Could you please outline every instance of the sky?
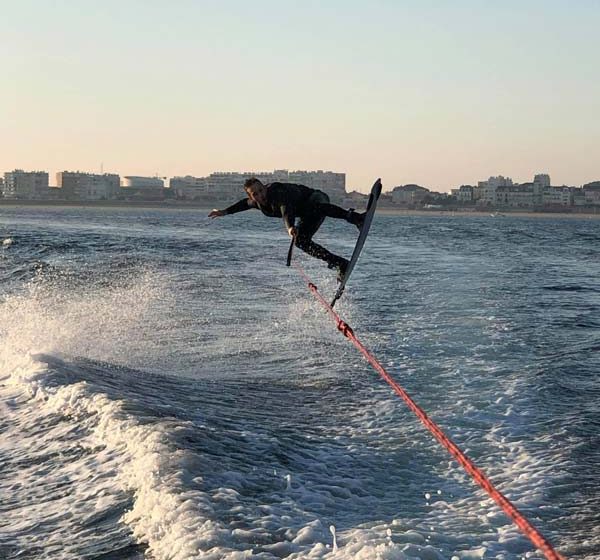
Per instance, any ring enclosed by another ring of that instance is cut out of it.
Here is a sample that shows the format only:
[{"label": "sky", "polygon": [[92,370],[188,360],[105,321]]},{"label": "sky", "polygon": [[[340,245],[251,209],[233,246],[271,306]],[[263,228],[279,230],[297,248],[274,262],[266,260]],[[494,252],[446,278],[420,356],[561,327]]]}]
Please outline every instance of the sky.
[{"label": "sky", "polygon": [[215,171],[260,171],[278,169],[330,170],[347,173],[347,190],[367,191],[376,177],[382,177],[385,190],[413,182],[440,191],[501,174],[525,183],[536,173],[550,173],[554,185],[578,185],[600,179],[600,0],[506,0],[502,2],[454,0],[301,0],[206,1],[200,0],[0,0],[0,173],[17,168],[49,171],[53,185],[56,171],[71,170],[116,172],[122,175],[203,176]]}]

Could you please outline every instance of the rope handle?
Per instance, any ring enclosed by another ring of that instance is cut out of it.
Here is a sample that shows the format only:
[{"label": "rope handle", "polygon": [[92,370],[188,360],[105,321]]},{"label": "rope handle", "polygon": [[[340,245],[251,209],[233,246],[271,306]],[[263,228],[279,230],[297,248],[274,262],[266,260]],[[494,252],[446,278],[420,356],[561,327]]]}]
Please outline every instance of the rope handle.
[{"label": "rope handle", "polygon": [[287,258],[286,266],[290,268],[291,265],[293,250],[296,240],[296,235],[293,235],[292,238],[289,248]]}]

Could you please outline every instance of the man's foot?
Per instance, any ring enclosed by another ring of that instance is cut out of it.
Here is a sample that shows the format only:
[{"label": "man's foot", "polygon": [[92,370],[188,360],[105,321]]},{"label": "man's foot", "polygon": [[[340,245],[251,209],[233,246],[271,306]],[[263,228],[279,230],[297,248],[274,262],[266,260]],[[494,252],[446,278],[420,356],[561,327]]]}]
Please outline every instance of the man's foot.
[{"label": "man's foot", "polygon": [[345,259],[341,259],[337,265],[336,267],[337,269],[337,280],[339,283],[343,282],[349,263],[349,261]]},{"label": "man's foot", "polygon": [[365,220],[366,212],[360,213],[353,210],[355,209],[349,209],[347,220],[351,223],[355,225],[359,230],[361,230]]},{"label": "man's foot", "polygon": [[349,261],[339,256],[339,260],[332,262],[328,262],[328,269],[337,269],[337,281],[342,282],[349,264]]}]

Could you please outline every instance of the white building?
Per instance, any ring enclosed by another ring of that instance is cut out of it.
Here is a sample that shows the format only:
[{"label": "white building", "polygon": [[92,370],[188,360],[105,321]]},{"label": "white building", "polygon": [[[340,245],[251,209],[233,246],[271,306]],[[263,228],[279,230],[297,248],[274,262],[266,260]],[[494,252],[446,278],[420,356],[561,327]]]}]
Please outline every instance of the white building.
[{"label": "white building", "polygon": [[345,208],[350,208],[361,209],[366,207],[369,197],[369,195],[356,191],[351,192],[346,194],[342,200],[341,199],[340,205]]},{"label": "white building", "polygon": [[481,197],[478,203],[484,205],[495,205],[525,208],[547,206],[569,206],[573,204],[572,193],[568,187],[551,187],[551,180],[549,174],[536,174],[532,183],[514,184],[511,178],[501,176],[491,177],[486,181],[479,182],[477,189],[481,191]]},{"label": "white building", "polygon": [[545,206],[571,206],[573,202],[572,193],[570,187],[553,187],[547,186],[542,193],[542,204]]},{"label": "white building", "polygon": [[105,200],[115,198],[120,188],[120,177],[116,174],[95,174],[84,172],[74,172],[65,171],[56,173],[57,187],[62,189],[61,194],[62,198],[77,200]]},{"label": "white building", "polygon": [[205,177],[199,178],[187,175],[183,177],[172,177],[169,182],[169,186],[175,197],[179,199],[192,200],[199,198],[208,198],[208,183]]},{"label": "white building", "polygon": [[121,187],[126,188],[164,188],[164,179],[157,177],[127,176],[126,176],[121,179]]},{"label": "white building", "polygon": [[174,192],[176,197],[181,199],[196,200],[201,199],[215,203],[220,202],[234,201],[245,196],[243,185],[248,178],[255,177],[264,182],[271,182],[272,178],[272,173],[241,172],[215,172],[205,177],[195,177],[191,176],[179,177],[174,177],[170,179],[170,187]]},{"label": "white building", "polygon": [[581,188],[572,188],[571,193],[573,202],[573,206],[580,207],[586,206],[587,203],[584,190]]},{"label": "white building", "polygon": [[[546,191],[551,188],[551,182],[549,174],[535,174],[533,184],[534,202],[534,206],[541,206],[545,204],[544,200],[544,196]],[[552,194],[548,194],[549,198]]]},{"label": "white building", "polygon": [[505,186],[500,186],[496,188],[496,200],[494,204],[500,206],[519,208],[532,208],[535,204],[534,187],[532,183],[525,183],[525,184]]},{"label": "white building", "polygon": [[473,186],[473,201],[478,202],[483,196],[483,187],[479,185],[475,186]]},{"label": "white building", "polygon": [[478,189],[481,194],[479,201],[480,204],[487,205],[493,205],[497,203],[496,191],[500,187],[509,187],[513,186],[513,180],[508,177],[499,176],[495,177],[491,177],[486,181],[482,181],[478,182]]},{"label": "white building", "polygon": [[121,187],[119,191],[119,197],[131,200],[163,200],[165,196],[164,179],[157,177],[125,176],[121,181]]},{"label": "white building", "polygon": [[299,171],[275,170],[271,172],[215,172],[206,177],[174,177],[170,179],[170,186],[177,198],[190,199],[204,199],[208,201],[234,201],[245,196],[243,186],[246,180],[252,177],[256,177],[264,183],[285,182],[303,184],[309,187],[321,190],[328,194],[334,202],[340,202],[346,196],[345,185],[345,174],[326,171]]},{"label": "white building", "polygon": [[414,184],[409,184],[407,185],[394,187],[391,193],[391,199],[393,204],[406,205],[413,205],[421,203],[426,196],[430,194],[430,192],[427,188]]},{"label": "white building", "polygon": [[451,195],[455,197],[458,202],[463,204],[472,202],[475,200],[474,195],[474,187],[469,185],[463,185],[457,189],[451,189]]},{"label": "white building", "polygon": [[208,198],[208,187],[205,178],[199,178],[191,176],[186,176],[184,177],[174,177],[170,179],[169,184],[170,189],[176,199],[193,200],[199,198]]},{"label": "white building", "polygon": [[290,171],[288,177],[284,182],[296,183],[320,190],[328,194],[333,202],[341,202],[346,195],[346,177],[345,173],[340,173],[319,170],[317,171]]},{"label": "white building", "polygon": [[583,192],[585,199],[586,205],[600,206],[600,181],[595,182],[587,184],[583,186]]},{"label": "white building", "polygon": [[5,173],[2,189],[3,197],[9,199],[26,199],[30,200],[38,198],[44,198],[48,191],[49,183],[49,176],[47,172],[39,171],[28,172],[21,170],[13,170],[15,171]]},{"label": "white building", "polygon": [[534,185],[538,185],[542,187],[543,188],[549,188],[551,185],[551,180],[549,175],[547,174],[536,174],[534,177],[534,182],[533,180]]}]

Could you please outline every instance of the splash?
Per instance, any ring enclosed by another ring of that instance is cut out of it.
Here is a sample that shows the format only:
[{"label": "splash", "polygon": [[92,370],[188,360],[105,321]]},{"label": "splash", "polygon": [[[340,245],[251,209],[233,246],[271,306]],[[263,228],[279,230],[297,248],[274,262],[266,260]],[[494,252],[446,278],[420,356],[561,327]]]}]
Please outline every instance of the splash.
[{"label": "splash", "polygon": [[168,292],[165,288],[165,279],[161,274],[150,270],[137,270],[115,281],[104,278],[77,280],[64,276],[47,277],[42,274],[33,279],[18,293],[6,296],[0,303],[0,337],[2,341],[0,375],[5,375],[12,360],[19,356],[32,356],[39,353],[52,353],[114,362],[135,367],[146,363],[153,352],[155,327],[165,306],[169,305]]}]

